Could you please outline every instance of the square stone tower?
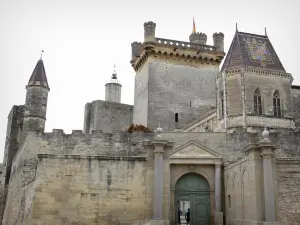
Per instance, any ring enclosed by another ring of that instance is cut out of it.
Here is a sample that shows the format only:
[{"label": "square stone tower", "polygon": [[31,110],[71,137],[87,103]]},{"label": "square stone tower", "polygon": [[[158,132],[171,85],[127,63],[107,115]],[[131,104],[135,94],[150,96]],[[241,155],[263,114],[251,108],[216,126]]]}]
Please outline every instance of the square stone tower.
[{"label": "square stone tower", "polygon": [[141,124],[153,129],[160,123],[161,127],[166,131],[172,131],[181,127],[192,120],[202,115],[215,106],[216,102],[216,77],[219,71],[219,66],[224,56],[224,33],[214,33],[214,46],[206,45],[207,38],[206,34],[193,32],[190,36],[190,42],[179,41],[155,37],[156,23],[147,21],[144,25],[144,43],[132,42],[132,57],[131,64],[136,72],[135,83],[135,95],[134,104],[133,123],[137,124]]}]

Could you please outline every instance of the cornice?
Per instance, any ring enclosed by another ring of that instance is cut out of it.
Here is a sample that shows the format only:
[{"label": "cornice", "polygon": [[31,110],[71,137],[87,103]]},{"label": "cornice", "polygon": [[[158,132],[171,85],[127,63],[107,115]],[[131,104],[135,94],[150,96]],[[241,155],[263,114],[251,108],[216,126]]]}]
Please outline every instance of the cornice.
[{"label": "cornice", "polygon": [[137,57],[136,57],[131,60],[131,64],[135,71],[138,71],[139,69],[145,62],[149,57],[149,56],[153,56],[158,58],[165,59],[182,60],[196,63],[197,64],[203,64],[220,65],[225,55],[225,52],[218,52],[214,46],[203,45],[186,42],[175,41],[166,39],[156,38],[156,43],[143,43],[141,47]]},{"label": "cornice", "polygon": [[[289,73],[273,70],[267,69],[255,68],[249,67],[247,67],[243,69],[244,71],[242,72],[255,75],[261,75],[265,76],[278,77],[287,78],[292,81],[293,81],[293,78],[291,74]],[[232,70],[226,70],[225,72],[227,76],[232,76],[241,74],[241,69],[239,66],[239,68]],[[217,79],[218,78],[222,77],[222,73],[220,73],[217,75]]]}]

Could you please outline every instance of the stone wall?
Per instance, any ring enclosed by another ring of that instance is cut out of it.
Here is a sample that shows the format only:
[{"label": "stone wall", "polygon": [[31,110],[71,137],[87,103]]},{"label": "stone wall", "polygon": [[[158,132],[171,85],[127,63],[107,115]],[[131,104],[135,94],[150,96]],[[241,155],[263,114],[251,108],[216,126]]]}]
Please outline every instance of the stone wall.
[{"label": "stone wall", "polygon": [[[42,134],[30,132],[15,156],[12,165],[12,171],[8,191],[7,202],[4,217],[3,224],[17,224],[23,222],[28,224],[31,218],[39,221],[38,214],[47,215],[45,218],[51,217],[62,221],[63,217],[70,218],[69,213],[70,208],[65,211],[61,210],[59,216],[53,207],[53,213],[46,210],[42,204],[42,200],[47,185],[51,188],[44,201],[54,201],[48,195],[53,192],[54,198],[58,189],[62,190],[66,187],[76,190],[76,194],[67,197],[61,201],[67,201],[66,198],[74,198],[74,204],[78,206],[82,204],[90,208],[89,202],[97,201],[98,197],[111,192],[113,201],[107,201],[104,206],[120,212],[120,207],[116,206],[113,202],[115,192],[121,194],[117,191],[123,191],[120,177],[115,181],[121,189],[110,192],[100,189],[96,192],[94,187],[98,186],[90,181],[106,184],[105,178],[100,179],[100,174],[96,175],[102,168],[104,177],[108,174],[109,169],[112,175],[118,172],[124,178],[134,176],[140,177],[136,184],[142,189],[147,186],[145,201],[139,194],[140,202],[134,203],[140,207],[142,203],[147,200],[151,204],[151,186],[153,177],[149,171],[146,181],[142,179],[142,173],[136,175],[137,171],[153,170],[153,165],[140,161],[136,162],[133,169],[130,165],[131,158],[144,158],[147,153],[140,141],[147,139],[152,141],[153,133],[134,133],[130,134],[122,132],[113,134],[104,133],[99,131],[94,131],[90,134],[85,134],[81,131],[74,130],[71,134],[65,134],[62,129]],[[230,134],[211,132],[166,132],[161,134],[163,138],[175,142],[174,149],[190,140],[194,140],[204,146],[217,152],[222,155],[225,161],[234,161],[245,156],[244,147],[250,143],[257,142],[259,135],[246,133],[241,131]],[[299,155],[300,137],[300,132],[282,132],[270,134],[270,138],[281,146],[276,152],[278,157],[295,156]],[[151,219],[152,205],[148,203],[149,208],[144,208],[145,214],[133,215],[128,211],[135,208],[127,208],[127,214],[135,218]],[[132,187],[124,186],[128,193],[137,191]],[[63,177],[60,184],[54,182],[56,176]],[[125,202],[117,199],[124,213]],[[33,211],[39,209],[43,210],[37,214]],[[37,189],[42,184],[44,189]],[[42,192],[35,196],[35,191]],[[38,154],[43,155],[39,161]],[[98,219],[103,214],[98,213]],[[81,199],[87,203],[80,203]],[[49,169],[49,175],[45,171]],[[78,172],[78,184],[76,174]],[[87,169],[92,166],[92,170]],[[47,184],[47,180],[52,181]],[[36,204],[35,208],[31,207]]]},{"label": "stone wall", "polygon": [[110,158],[74,156],[39,155],[39,160],[35,190],[35,196],[32,205],[31,219],[29,224],[73,224],[96,225],[100,224],[107,225],[113,224],[120,225],[144,224],[145,218],[145,157],[133,158],[134,157]]},{"label": "stone wall", "polygon": [[278,158],[276,168],[278,195],[278,204],[279,218],[282,225],[292,225],[299,224],[300,220],[300,188],[299,190],[300,184],[300,158]]},{"label": "stone wall", "polygon": [[293,110],[292,114],[295,121],[297,127],[300,127],[300,86],[297,86],[293,85],[292,88],[292,96]]},{"label": "stone wall", "polygon": [[262,111],[263,115],[272,116],[274,115],[273,108],[273,95],[276,90],[279,92],[281,103],[281,112],[282,116],[292,117],[291,87],[289,78],[278,76],[267,76],[263,74],[259,74],[247,72],[245,79],[246,93],[245,91],[246,99],[246,110],[247,114],[254,114],[254,93],[257,88],[259,88],[262,100]]},{"label": "stone wall", "polygon": [[125,131],[130,125],[132,122],[133,110],[133,106],[114,102],[109,102],[98,100],[91,103],[87,103],[85,109],[85,113],[84,130],[86,133],[90,133],[94,130],[101,130],[107,133],[112,133],[121,131]]},{"label": "stone wall", "polygon": [[[172,131],[178,127],[182,127],[188,123],[193,119],[205,114],[210,109],[216,105],[216,83],[215,79],[218,72],[218,65],[206,65],[200,64],[197,66],[192,66],[187,62],[183,61],[179,64],[168,59],[153,59],[149,64],[149,79],[148,126],[151,128],[156,128],[160,120],[161,127],[166,131]],[[178,125],[175,121],[175,114],[178,113]]]},{"label": "stone wall", "polygon": [[241,79],[241,75],[239,74],[235,74],[233,75],[227,75],[226,84],[226,97],[227,115],[230,116],[237,115],[241,115],[242,113],[243,108],[242,107],[242,92]]},{"label": "stone wall", "polygon": [[[51,180],[51,183],[60,176],[59,168],[62,167],[62,173],[74,171],[82,169],[78,185],[83,188],[79,194],[83,193],[84,197],[88,190],[89,184],[88,180],[92,176],[96,183],[97,174],[93,173],[102,169],[107,172],[109,170],[116,180],[111,182],[118,182],[113,192],[112,190],[110,197],[115,196],[116,191],[121,195],[118,191],[122,185],[124,189],[122,193],[128,191],[130,196],[130,191],[140,193],[143,188],[143,180],[137,181],[133,181],[134,179],[139,177],[136,173],[141,173],[140,177],[143,177],[143,162],[145,154],[145,150],[141,147],[141,143],[136,141],[136,137],[131,137],[130,141],[124,136],[117,134],[106,134],[99,132],[94,132],[91,134],[85,134],[81,131],[74,131],[69,135],[64,134],[62,130],[54,130],[54,132],[45,134],[29,133],[13,160],[12,169],[7,198],[7,202],[4,215],[3,224],[32,224],[31,219],[34,215],[32,205],[36,200],[35,190],[43,180],[45,186],[50,186],[47,180]],[[38,173],[37,167],[40,167],[37,155],[39,154],[67,155],[74,155],[70,158],[53,160],[46,160],[48,169],[46,168],[40,169],[44,172]],[[132,182],[142,182],[136,186],[140,192],[133,190],[121,184],[123,179],[129,179],[133,175]],[[50,217],[56,219],[55,209],[49,206],[48,210],[40,206],[36,207],[42,210],[45,220]],[[46,192],[55,196],[59,192],[63,193],[65,183],[65,179],[61,179],[61,183],[56,193],[52,193],[52,190],[44,190],[43,193]],[[68,211],[61,210],[59,218],[61,223],[65,217],[68,217]],[[120,156],[126,161],[136,161],[142,161],[136,163],[136,167],[129,163],[122,163]],[[93,160],[93,166],[100,167],[92,170],[86,170],[89,165],[86,165]],[[101,156],[110,157],[111,161],[103,164],[102,161],[107,162]],[[135,218],[144,218],[144,215],[138,211]],[[89,155],[97,158],[96,159],[88,158],[80,160],[80,158]],[[135,212],[130,210],[128,218]],[[130,155],[141,156],[131,159]],[[49,199],[44,199],[43,202],[49,202]],[[49,178],[45,169],[49,170]],[[94,196],[86,197],[94,200]],[[53,168],[52,175],[49,167]],[[121,162],[113,162],[118,160]],[[72,159],[73,156],[77,159]],[[94,190],[95,186],[92,185]],[[140,205],[138,207],[142,209]]]},{"label": "stone wall", "polygon": [[145,63],[142,68],[138,71],[135,77],[134,101],[134,102],[133,123],[142,125],[147,126],[148,122],[148,101],[149,83],[148,85],[149,77],[149,64]]},{"label": "stone wall", "polygon": [[261,157],[257,157],[261,154],[259,153],[253,153],[253,154],[237,161],[225,167],[224,172],[225,190],[224,197],[225,201],[225,205],[226,225],[241,224],[243,220],[245,222],[254,221],[263,221],[263,213],[264,209],[263,200],[263,179],[262,170],[263,170]]}]

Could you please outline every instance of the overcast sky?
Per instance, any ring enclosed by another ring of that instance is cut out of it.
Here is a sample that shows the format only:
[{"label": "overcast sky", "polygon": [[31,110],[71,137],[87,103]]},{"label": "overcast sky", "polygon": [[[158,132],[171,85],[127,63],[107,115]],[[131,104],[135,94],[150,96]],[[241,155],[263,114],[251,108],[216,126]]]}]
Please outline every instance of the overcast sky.
[{"label": "overcast sky", "polygon": [[25,87],[40,55],[41,50],[45,50],[43,58],[50,89],[47,114],[46,131],[50,132],[53,128],[62,129],[68,134],[73,129],[83,129],[84,103],[104,98],[104,85],[110,78],[115,62],[119,80],[122,85],[122,103],[133,104],[135,74],[130,64],[131,52],[131,41],[143,41],[143,23],[150,20],[157,23],[156,36],[183,41],[187,41],[192,29],[192,18],[195,17],[197,31],[206,33],[208,37],[207,45],[213,43],[212,36],[213,32],[223,32],[225,36],[225,51],[227,52],[234,34],[236,21],[240,31],[259,34],[264,34],[264,27],[267,27],[267,33],[286,70],[294,76],[294,84],[300,84],[300,76],[296,68],[298,63],[300,28],[299,24],[300,18],[298,0],[254,0],[248,1],[226,0],[202,1],[198,0],[172,1],[112,0],[108,1],[94,0],[0,0],[0,69],[1,79],[0,98],[1,102],[0,115],[0,160],[2,161],[6,133],[7,117],[13,105],[24,105],[26,92]]}]

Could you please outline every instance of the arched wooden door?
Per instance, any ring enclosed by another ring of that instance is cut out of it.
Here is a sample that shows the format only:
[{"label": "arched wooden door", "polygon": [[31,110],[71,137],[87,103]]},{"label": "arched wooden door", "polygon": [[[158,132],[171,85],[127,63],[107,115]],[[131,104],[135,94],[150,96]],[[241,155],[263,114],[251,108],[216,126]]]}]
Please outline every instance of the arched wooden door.
[{"label": "arched wooden door", "polygon": [[[206,179],[202,176],[193,173],[189,173],[182,176],[177,182],[175,188],[175,201],[177,204],[176,209],[176,220],[178,225],[179,219],[178,215],[178,211],[180,208],[184,216],[188,208],[190,208],[190,225],[210,225],[210,188],[208,183]],[[181,224],[187,224],[183,215],[181,218]]]}]

